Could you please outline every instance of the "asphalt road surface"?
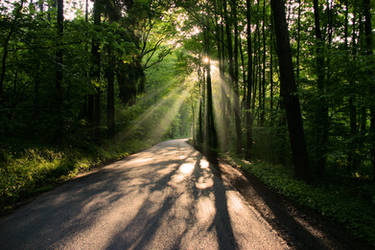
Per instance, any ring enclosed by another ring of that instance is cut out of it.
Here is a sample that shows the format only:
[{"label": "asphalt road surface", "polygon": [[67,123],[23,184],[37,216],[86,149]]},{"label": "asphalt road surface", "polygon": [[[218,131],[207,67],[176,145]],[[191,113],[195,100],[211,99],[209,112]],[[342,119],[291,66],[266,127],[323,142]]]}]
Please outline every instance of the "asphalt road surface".
[{"label": "asphalt road surface", "polygon": [[14,213],[0,219],[0,249],[206,249],[287,249],[288,246],[254,208],[250,206],[234,188],[220,178],[220,174],[202,155],[183,140],[171,140],[159,144],[147,150],[106,166],[100,170],[76,179],[40,196],[30,203],[18,209]]}]

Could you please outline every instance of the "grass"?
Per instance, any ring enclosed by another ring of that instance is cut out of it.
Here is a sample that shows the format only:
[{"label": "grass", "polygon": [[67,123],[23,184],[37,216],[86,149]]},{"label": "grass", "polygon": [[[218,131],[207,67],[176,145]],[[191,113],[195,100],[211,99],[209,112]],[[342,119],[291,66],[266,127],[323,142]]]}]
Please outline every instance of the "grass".
[{"label": "grass", "polygon": [[322,214],[345,226],[356,238],[364,240],[375,247],[375,183],[367,182],[359,184],[357,182],[352,183],[348,182],[346,184],[333,182],[329,183],[322,183],[313,186],[294,179],[291,169],[284,166],[261,162],[255,162],[251,163],[237,158],[231,158],[227,155],[227,159],[244,170],[254,175],[273,190],[296,202],[300,205],[310,208]]},{"label": "grass", "polygon": [[118,160],[126,157],[130,154],[140,151],[152,145],[151,142],[134,139],[121,143],[104,142],[102,146],[92,145],[82,148],[76,148],[68,147],[61,149],[55,149],[44,147],[29,147],[20,151],[0,151],[0,213],[3,214],[15,207],[15,205],[39,193],[50,190],[57,185],[75,177],[80,173],[84,172],[99,166],[107,162]]}]

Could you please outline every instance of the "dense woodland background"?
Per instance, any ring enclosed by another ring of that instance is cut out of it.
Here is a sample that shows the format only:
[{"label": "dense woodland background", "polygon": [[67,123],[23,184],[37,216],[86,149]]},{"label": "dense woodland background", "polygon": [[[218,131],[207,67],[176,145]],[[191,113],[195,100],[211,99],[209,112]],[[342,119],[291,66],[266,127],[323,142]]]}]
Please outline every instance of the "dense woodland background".
[{"label": "dense woodland background", "polygon": [[191,137],[196,145],[208,154],[229,158],[250,171],[276,190],[345,224],[358,237],[375,243],[375,216],[373,210],[375,203],[375,75],[373,31],[375,2],[370,0],[315,0],[311,1],[295,0],[282,1],[272,0],[89,0],[4,0],[0,5],[0,203],[6,208],[30,194],[48,189],[56,183],[70,178],[80,171],[109,160],[120,158],[165,139]]}]

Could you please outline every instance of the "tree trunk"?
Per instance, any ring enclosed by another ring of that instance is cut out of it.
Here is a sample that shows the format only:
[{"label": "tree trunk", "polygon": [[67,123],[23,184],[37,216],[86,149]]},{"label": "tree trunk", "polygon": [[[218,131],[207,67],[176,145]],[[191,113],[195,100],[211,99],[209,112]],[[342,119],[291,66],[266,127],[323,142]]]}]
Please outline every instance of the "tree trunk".
[{"label": "tree trunk", "polygon": [[300,41],[301,23],[301,0],[298,0],[298,9],[297,26],[297,63],[296,68],[297,68],[296,72],[297,84],[298,84],[300,76]]},{"label": "tree trunk", "polygon": [[[365,27],[366,43],[367,49],[366,47],[366,52],[369,57],[372,58],[373,52],[372,26],[371,19],[371,5],[370,0],[363,0],[363,7],[365,19]],[[374,173],[374,177],[373,179],[375,182],[375,108],[373,103],[371,103],[370,110],[370,138],[371,144],[370,148],[371,156],[371,161],[373,168]],[[372,82],[370,86],[370,90],[369,93],[374,93],[375,89],[374,83]],[[373,71],[370,71],[368,75],[373,75]]]},{"label": "tree trunk", "polygon": [[326,97],[326,89],[324,75],[325,75],[324,64],[324,60],[322,47],[324,44],[324,40],[321,31],[320,24],[319,5],[318,0],[314,0],[313,3],[314,12],[315,28],[315,33],[317,41],[316,60],[317,58],[316,67],[318,76],[318,80],[319,100],[316,104],[315,120],[316,132],[316,152],[315,157],[317,157],[316,166],[317,174],[321,177],[324,173],[326,163],[326,159],[328,136],[328,128],[329,124],[328,117],[328,107]]},{"label": "tree trunk", "polygon": [[63,67],[62,69],[63,63],[63,49],[61,43],[61,42],[63,35],[63,23],[64,19],[63,12],[64,5],[63,4],[63,0],[58,0],[57,3],[57,42],[58,42],[57,46],[58,46],[56,54],[56,89],[58,98],[58,105],[61,105],[62,100],[61,97],[62,86],[63,76]]},{"label": "tree trunk", "polygon": [[[257,65],[258,58],[257,47],[257,42],[256,37],[257,39],[257,34],[255,33],[253,37],[253,46],[252,51],[254,54],[253,61],[252,66],[253,64],[252,73],[252,88],[253,94],[252,92],[251,107],[253,116],[254,118],[255,110],[256,93],[257,87]],[[256,29],[258,29],[258,23],[256,23]]]},{"label": "tree trunk", "polygon": [[241,61],[242,73],[243,91],[244,95],[242,100],[241,103],[241,112],[244,107],[244,105],[246,98],[246,74],[245,65],[244,54],[242,46],[242,42],[240,38],[239,40],[239,48]]},{"label": "tree trunk", "polygon": [[217,148],[217,134],[215,125],[214,116],[212,96],[211,70],[211,64],[209,54],[210,43],[209,36],[210,32],[209,28],[210,26],[208,17],[207,16],[206,25],[206,29],[204,32],[205,55],[208,59],[208,62],[204,65],[206,73],[206,86],[207,90],[206,105],[206,139],[207,145],[206,149],[208,149],[206,152],[211,156],[216,157],[215,153]]},{"label": "tree trunk", "polygon": [[108,83],[107,90],[107,122],[108,136],[110,137],[114,135],[115,131],[115,117],[114,96],[114,69],[115,65],[113,63],[115,59],[111,49],[108,45],[107,50],[109,61],[106,71],[107,85]]},{"label": "tree trunk", "polygon": [[270,36],[270,105],[271,121],[271,125],[273,125],[274,115],[273,111],[274,105],[274,88],[273,73],[274,75],[273,68],[273,43],[274,45],[273,36],[273,24],[271,19]]},{"label": "tree trunk", "polygon": [[2,103],[2,99],[4,90],[4,85],[6,70],[6,63],[9,51],[8,50],[9,43],[13,34],[14,33],[17,26],[17,22],[23,8],[24,2],[24,0],[21,0],[20,3],[21,3],[17,9],[15,13],[15,17],[11,26],[8,34],[3,44],[3,53],[1,65],[0,85],[0,104]]},{"label": "tree trunk", "polygon": [[265,105],[266,81],[266,33],[265,29],[266,21],[266,2],[267,1],[263,0],[263,26],[262,24],[263,49],[262,76],[262,101],[260,105],[261,106],[260,121],[260,125],[263,126],[264,126],[265,118]]},{"label": "tree trunk", "polygon": [[215,11],[214,15],[215,21],[215,32],[217,48],[218,54],[219,64],[219,68],[221,71],[222,65],[222,48],[221,48],[224,41],[221,41],[220,36],[220,26],[218,22],[218,11],[217,0],[215,0],[213,1],[214,5],[214,9]]},{"label": "tree trunk", "polygon": [[237,4],[236,0],[231,0],[232,2],[232,7],[234,26],[234,70],[233,87],[235,95],[234,96],[234,113],[235,117],[236,141],[236,152],[237,154],[241,154],[242,150],[242,145],[241,124],[240,110],[239,99],[239,74],[238,53],[238,35],[239,37],[238,30],[237,9]]},{"label": "tree trunk", "polygon": [[227,39],[227,47],[229,63],[229,69],[230,81],[233,81],[234,79],[234,75],[233,56],[233,49],[232,40],[231,29],[232,27],[230,19],[228,15],[227,6],[227,1],[225,0],[223,0],[224,17],[225,23],[225,28]]},{"label": "tree trunk", "polygon": [[283,2],[278,0],[271,0],[271,5],[273,13],[274,19],[276,39],[277,48],[280,70],[281,83],[280,92],[285,107],[289,132],[289,136],[291,144],[295,174],[296,178],[306,181],[310,180],[308,156],[306,146],[305,139],[298,95],[295,95],[297,89],[293,69],[288,30],[285,13],[285,7]]},{"label": "tree trunk", "polygon": [[252,81],[253,71],[252,73],[253,68],[252,61],[252,52],[251,29],[251,4],[250,0],[246,0],[246,4],[247,8],[246,11],[247,27],[246,25],[247,31],[247,46],[248,62],[247,85],[247,91],[245,104],[246,114],[246,143],[245,158],[248,160],[252,159],[251,158],[251,153],[253,141],[252,136],[252,119],[251,106],[250,108],[251,102]]},{"label": "tree trunk", "polygon": [[206,113],[207,121],[206,127],[207,129],[207,138],[209,149],[208,153],[211,153],[216,151],[217,145],[217,138],[216,129],[214,121],[213,105],[212,100],[212,86],[211,82],[210,59],[208,59],[209,61],[206,66],[206,78],[207,98],[207,102],[206,106],[207,114]]},{"label": "tree trunk", "polygon": [[63,27],[64,18],[63,14],[64,6],[64,0],[58,0],[57,3],[57,40],[56,63],[56,77],[55,81],[56,95],[56,113],[58,117],[58,125],[56,129],[56,135],[55,133],[56,140],[61,141],[62,137],[61,133],[63,133],[63,114],[62,116],[63,92],[62,84],[63,82],[63,50],[62,45],[64,26]]},{"label": "tree trunk", "polygon": [[203,129],[203,122],[204,104],[205,95],[204,92],[205,92],[204,77],[202,77],[202,74],[201,69],[199,66],[198,72],[198,76],[200,95],[199,99],[198,124],[198,128],[197,141],[200,146],[202,146],[203,142],[203,136],[204,138]]},{"label": "tree trunk", "polygon": [[[356,97],[355,93],[351,92],[349,99],[349,108],[350,130],[350,137],[356,137],[357,131],[357,110],[354,104]],[[354,170],[357,164],[357,158],[356,151],[358,142],[357,138],[351,141],[349,146],[350,150],[348,157],[349,169]],[[346,53],[348,54],[348,61],[349,59],[349,49],[348,38],[349,34],[348,30],[349,20],[348,18],[349,14],[349,4],[347,0],[345,2],[345,25],[344,29]],[[352,39],[353,53],[353,57],[356,57],[355,53],[356,42],[355,44],[356,37],[355,33],[356,31],[355,27],[356,23],[355,11],[353,14],[353,21],[352,25],[353,33]],[[351,87],[354,91],[354,80],[352,76],[349,76]]]},{"label": "tree trunk", "polygon": [[[94,137],[97,139],[99,135],[99,129],[101,117],[100,104],[100,99],[101,93],[100,87],[95,87],[96,93],[92,96],[89,97],[89,105],[92,105],[92,107],[89,107],[89,111],[93,112],[88,116],[93,118],[94,133]],[[95,80],[96,82],[100,83],[101,63],[99,48],[100,44],[97,38],[92,38],[92,46],[91,51],[93,63],[91,75],[91,78]],[[94,0],[94,24],[97,28],[100,24],[101,13],[100,11],[99,0]]]}]

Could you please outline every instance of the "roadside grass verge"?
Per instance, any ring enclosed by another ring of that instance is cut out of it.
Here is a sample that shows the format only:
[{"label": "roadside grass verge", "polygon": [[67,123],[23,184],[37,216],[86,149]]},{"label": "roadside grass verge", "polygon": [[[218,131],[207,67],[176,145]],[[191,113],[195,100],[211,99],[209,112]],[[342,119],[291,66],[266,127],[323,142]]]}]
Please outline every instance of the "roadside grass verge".
[{"label": "roadside grass verge", "polygon": [[346,227],[348,231],[352,233],[354,237],[366,241],[375,247],[375,184],[370,182],[354,185],[350,183],[346,185],[331,183],[322,183],[314,185],[310,185],[294,179],[292,170],[281,165],[276,165],[268,163],[255,161],[251,163],[234,157],[224,156],[224,159],[235,165],[239,166],[243,170],[252,174],[258,178],[272,190],[290,199],[295,201],[301,206],[310,208]]},{"label": "roadside grass verge", "polygon": [[111,141],[104,142],[101,146],[92,144],[79,148],[69,147],[63,148],[31,147],[24,149],[20,152],[0,151],[0,214],[4,214],[19,204],[41,192],[47,191],[59,184],[74,178],[80,173],[87,171],[113,161],[122,159],[133,153],[138,152],[151,146],[152,142],[136,139],[132,139],[121,143],[111,143]]}]

